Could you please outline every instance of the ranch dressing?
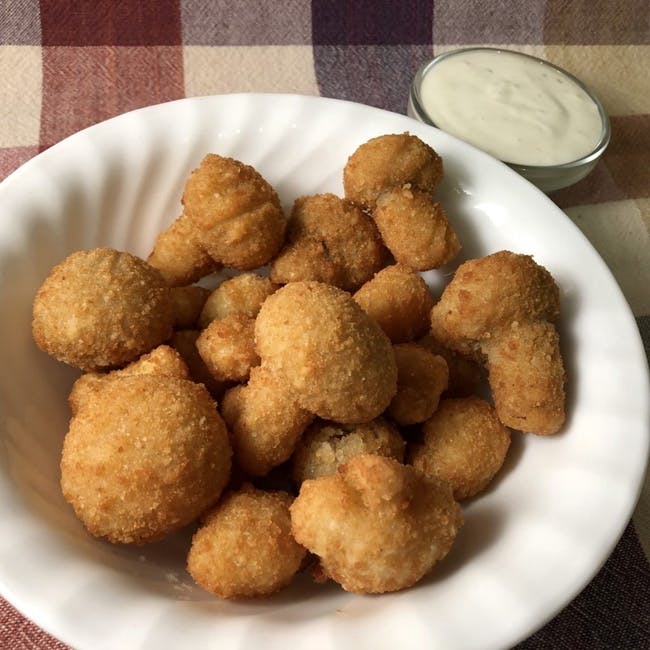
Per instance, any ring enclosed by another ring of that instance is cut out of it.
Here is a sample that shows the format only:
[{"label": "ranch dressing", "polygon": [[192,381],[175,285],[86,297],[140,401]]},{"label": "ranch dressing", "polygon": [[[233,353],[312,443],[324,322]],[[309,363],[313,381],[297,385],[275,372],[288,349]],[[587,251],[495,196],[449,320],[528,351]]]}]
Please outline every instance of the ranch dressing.
[{"label": "ranch dressing", "polygon": [[420,85],[421,106],[436,126],[480,148],[503,161],[516,164],[541,166],[567,163],[580,159],[594,150],[600,141],[603,131],[603,120],[595,102],[583,88],[565,73],[537,59],[506,51],[479,49],[463,51],[443,58],[429,68]]}]

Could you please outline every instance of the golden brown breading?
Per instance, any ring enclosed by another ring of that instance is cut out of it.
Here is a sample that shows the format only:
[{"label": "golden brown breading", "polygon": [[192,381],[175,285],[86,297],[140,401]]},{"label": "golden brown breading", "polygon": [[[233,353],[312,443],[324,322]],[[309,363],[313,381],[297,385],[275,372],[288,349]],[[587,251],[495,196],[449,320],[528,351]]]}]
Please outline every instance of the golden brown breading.
[{"label": "golden brown breading", "polygon": [[398,263],[417,271],[424,271],[437,268],[451,261],[459,252],[460,244],[441,204],[434,201],[429,193],[407,186],[387,191],[379,195],[373,217],[384,243]]},{"label": "golden brown breading", "polygon": [[432,330],[453,342],[467,340],[479,341],[490,337],[496,330],[515,321],[546,320],[553,323],[559,318],[559,289],[549,272],[533,260],[531,256],[516,254],[509,251],[501,251],[481,258],[469,260],[458,267],[452,280],[447,286],[431,314]]},{"label": "golden brown breading", "polygon": [[400,265],[393,265],[380,271],[354,294],[354,299],[361,307],[382,329],[393,343],[402,343],[411,341],[425,334],[429,328],[429,317],[434,301],[424,280],[416,273]]},{"label": "golden brown breading", "polygon": [[173,334],[169,342],[172,347],[180,354],[188,368],[192,380],[205,386],[211,395],[216,400],[220,400],[225,389],[225,384],[213,377],[199,353],[196,347],[196,342],[200,334],[198,330],[177,330]]},{"label": "golden brown breading", "polygon": [[216,501],[229,478],[231,454],[226,428],[205,388],[190,381],[167,376],[138,375],[122,377],[105,383],[100,390],[91,392],[81,403],[64,441],[61,463],[61,485],[63,494],[90,533],[113,542],[142,544],[156,540],[184,526],[199,516]]},{"label": "golden brown breading", "polygon": [[262,304],[266,298],[277,290],[278,285],[272,283],[269,278],[251,273],[244,273],[223,281],[210,295],[204,305],[199,318],[199,327],[202,329],[206,327],[214,320],[224,318],[232,314],[242,314],[254,319],[257,315]]},{"label": "golden brown breading", "polygon": [[543,435],[557,433],[565,422],[564,404],[565,400],[564,388],[565,376],[559,345],[559,336],[554,326],[546,321],[522,324],[514,323],[483,344],[488,358],[489,381],[497,413],[504,424],[523,431]]},{"label": "golden brown breading", "polygon": [[453,498],[449,485],[436,479],[431,479],[392,459],[380,456],[363,454],[354,457],[334,474],[303,482],[298,496],[291,507],[292,531],[297,542],[319,557],[323,571],[347,590],[358,593],[381,593],[409,588],[430,571],[434,565],[447,554],[462,522],[460,508]]},{"label": "golden brown breading", "polygon": [[356,205],[333,194],[320,194],[300,197],[296,200],[288,223],[287,242],[271,265],[270,276],[273,281],[282,284],[295,281],[310,280],[328,283],[349,291],[355,290],[374,275],[385,263],[387,254],[373,220]]},{"label": "golden brown breading", "polygon": [[221,406],[221,412],[230,433],[236,463],[246,472],[252,476],[264,476],[274,467],[288,460],[292,454],[303,432],[313,419],[312,414],[298,406],[285,383],[262,366],[253,368],[247,385],[236,386],[225,393]]},{"label": "golden brown breading", "polygon": [[34,300],[32,328],[34,339],[40,348],[59,360],[87,371],[101,370],[122,366],[156,347],[171,335],[174,318],[174,313],[170,290],[158,272],[142,260],[130,254],[107,248],[98,248],[92,250],[73,253],[54,268],[39,289]]},{"label": "golden brown breading", "polygon": [[497,412],[502,421],[512,427],[524,427],[530,433],[549,434],[558,432],[564,421],[564,371],[559,345],[559,338],[553,324],[559,316],[559,289],[549,272],[528,256],[501,251],[486,257],[469,261],[461,265],[431,313],[432,332],[448,346],[460,351],[476,349],[486,358],[489,383],[494,395]]},{"label": "golden brown breading", "polygon": [[169,286],[183,286],[191,284],[210,274],[220,270],[221,264],[212,259],[202,246],[198,243],[196,228],[184,212],[165,230],[158,235],[152,252],[146,261],[159,271]]},{"label": "golden brown breading", "polygon": [[283,243],[286,223],[279,199],[274,189],[255,169],[238,161],[209,153],[202,160],[200,166],[191,173],[186,183],[182,199],[185,211],[196,229],[198,240],[212,258],[227,266],[243,270],[250,270],[264,265],[276,255]]},{"label": "golden brown breading", "polygon": [[376,323],[364,313],[348,293],[329,285],[313,282],[297,282],[286,285],[265,301],[256,320],[255,337],[257,348],[263,363],[272,372],[286,381],[297,401],[303,408],[322,418],[347,423],[368,422],[385,410],[396,391],[397,372],[393,350],[389,340]]},{"label": "golden brown breading", "polygon": [[187,562],[188,571],[199,585],[208,591],[223,598],[259,597],[272,594],[289,584],[299,569],[307,551],[292,538],[289,508],[293,498],[285,492],[265,492],[246,485],[241,491],[228,493],[220,503],[206,516],[202,525],[193,536]]},{"label": "golden brown breading", "polygon": [[81,403],[86,397],[89,391],[99,390],[106,382],[122,377],[136,375],[155,375],[170,376],[189,380],[189,370],[178,351],[167,345],[160,345],[151,352],[130,363],[122,369],[112,371],[108,373],[96,373],[92,372],[81,375],[73,385],[68,400],[73,415],[76,413]]},{"label": "golden brown breading", "polygon": [[175,329],[190,329],[196,326],[200,314],[207,299],[210,294],[210,290],[199,286],[184,286],[171,288],[172,299],[174,304],[175,317],[175,321],[174,325]]},{"label": "golden brown breading", "polygon": [[434,355],[426,349],[414,343],[406,343],[393,346],[398,370],[398,382],[397,393],[391,402],[386,412],[398,425],[410,425],[423,422],[429,418],[437,408],[441,395],[448,385],[449,373],[446,361],[442,356]]},{"label": "golden brown breading", "polygon": [[230,381],[241,382],[247,380],[251,368],[258,365],[260,360],[255,350],[254,336],[255,320],[245,315],[235,313],[221,319],[212,321],[208,327],[202,331],[196,342],[196,346],[199,353],[213,377],[221,382]]},{"label": "golden brown breading", "polygon": [[360,146],[349,158],[344,168],[343,181],[346,198],[372,210],[379,194],[388,189],[409,184],[413,187],[428,192],[434,192],[443,178],[443,165],[441,157],[429,146],[417,137],[407,133],[383,135],[373,138]]},{"label": "golden brown breading", "polygon": [[452,486],[455,498],[459,500],[474,496],[486,488],[503,464],[510,444],[510,432],[499,420],[493,407],[487,402],[477,397],[443,399],[434,415],[423,425],[423,442],[414,446],[409,453],[409,462],[418,470],[430,477],[435,477],[448,482]]},{"label": "golden brown breading", "polygon": [[301,439],[292,458],[292,478],[298,484],[305,480],[336,473],[339,467],[355,456],[363,453],[390,457],[403,462],[405,443],[399,431],[386,419],[379,417],[368,423],[352,425],[342,425],[318,419],[308,427]]}]

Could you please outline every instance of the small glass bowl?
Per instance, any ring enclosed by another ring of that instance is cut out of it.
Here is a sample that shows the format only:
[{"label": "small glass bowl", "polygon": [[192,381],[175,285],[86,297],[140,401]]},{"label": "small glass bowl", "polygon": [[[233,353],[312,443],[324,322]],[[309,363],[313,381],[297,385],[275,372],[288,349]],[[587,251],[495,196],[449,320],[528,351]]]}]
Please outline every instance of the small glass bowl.
[{"label": "small glass bowl", "polygon": [[526,165],[511,163],[505,160],[502,161],[546,193],[570,186],[581,180],[591,172],[606,149],[610,140],[610,123],[606,112],[600,100],[577,78],[561,68],[542,59],[519,52],[500,48],[470,47],[448,51],[437,56],[420,67],[411,83],[408,101],[407,114],[411,117],[426,124],[437,126],[428,115],[423,107],[420,92],[422,81],[431,68],[445,59],[465,52],[478,50],[511,53],[534,60],[557,70],[582,88],[596,105],[600,115],[602,127],[600,139],[593,150],[579,159],[565,163],[552,165]]}]

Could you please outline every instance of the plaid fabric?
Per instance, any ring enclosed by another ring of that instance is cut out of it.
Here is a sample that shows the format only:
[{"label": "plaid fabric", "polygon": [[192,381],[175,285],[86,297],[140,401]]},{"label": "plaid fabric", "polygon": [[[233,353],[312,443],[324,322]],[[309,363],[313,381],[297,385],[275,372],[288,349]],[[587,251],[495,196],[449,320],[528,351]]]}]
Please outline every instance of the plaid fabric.
[{"label": "plaid fabric", "polygon": [[[636,316],[648,352],[650,337],[650,37],[650,9],[647,0],[419,0],[335,2],[331,0],[132,0],[1,0],[0,5],[0,179],[40,151],[80,129],[130,109],[187,96],[248,91],[268,91],[313,94],[348,99],[404,113],[409,82],[417,67],[433,54],[468,44],[498,45],[538,55],[573,72],[597,92],[611,116],[612,145],[594,172],[585,181],[552,196],[591,240],[614,273]],[[615,551],[592,583],[557,617],[519,647],[523,649],[634,648],[650,647],[650,489],[647,484],[636,512]],[[0,647],[15,650],[64,647],[21,616],[7,603],[0,599]]]}]

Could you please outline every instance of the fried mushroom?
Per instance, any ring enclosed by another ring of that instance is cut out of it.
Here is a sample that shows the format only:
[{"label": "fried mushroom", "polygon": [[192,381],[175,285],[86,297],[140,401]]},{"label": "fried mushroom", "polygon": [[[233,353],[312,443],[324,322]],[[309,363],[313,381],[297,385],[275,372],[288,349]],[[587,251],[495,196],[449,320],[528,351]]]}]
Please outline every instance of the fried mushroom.
[{"label": "fried mushroom", "polygon": [[171,336],[174,320],[174,309],[169,287],[165,283],[159,272],[140,259],[128,253],[106,248],[75,252],[54,267],[37,292],[33,305],[32,329],[34,340],[41,349],[59,360],[87,371],[97,371],[123,366],[167,340]]},{"label": "fried mushroom", "polygon": [[192,223],[199,243],[208,253],[210,257],[226,266],[242,270],[250,270],[264,265],[276,255],[283,243],[286,224],[278,196],[269,183],[252,167],[233,159],[209,153],[203,159],[199,167],[192,172],[186,182],[182,200],[185,211]]},{"label": "fried mushroom", "polygon": [[360,454],[339,468],[336,474],[304,481],[297,497],[291,507],[292,530],[296,541],[318,556],[323,572],[341,585],[345,590],[361,594],[392,592],[410,587],[431,571],[434,565],[445,556],[451,547],[462,521],[460,509],[447,482],[426,477],[409,466],[405,466],[393,459],[375,455]]},{"label": "fried mushroom", "polygon": [[360,306],[382,329],[393,343],[402,343],[411,341],[425,334],[429,328],[429,319],[434,300],[424,280],[416,273],[400,265],[395,265],[384,268],[354,294],[354,299]]},{"label": "fried mushroom", "polygon": [[382,135],[371,139],[359,146],[349,158],[344,168],[343,181],[346,198],[372,210],[378,197],[383,191],[408,184],[412,187],[427,192],[434,192],[442,180],[443,174],[443,165],[441,157],[428,145],[416,136],[407,133]]},{"label": "fried mushroom", "polygon": [[270,276],[274,282],[282,284],[295,281],[310,280],[328,283],[349,291],[355,290],[374,275],[384,264],[386,253],[374,223],[358,206],[333,194],[320,194],[296,199],[288,225],[287,243],[271,265]]},{"label": "fried mushroom", "polygon": [[441,395],[447,387],[449,376],[447,364],[443,357],[431,353],[424,348],[414,343],[407,343],[394,346],[394,350],[398,369],[398,383],[397,392],[386,412],[398,425],[411,425],[423,422],[429,418],[437,408]]},{"label": "fried mushroom", "polygon": [[487,402],[477,397],[443,399],[436,412],[423,426],[423,441],[412,448],[409,453],[409,462],[425,475],[447,481],[452,487],[455,499],[460,500],[474,496],[484,490],[503,465],[510,443],[510,432],[500,421],[493,407]]},{"label": "fried mushroom", "polygon": [[272,594],[289,584],[299,569],[307,551],[295,541],[291,533],[291,522],[289,509],[292,499],[288,493],[276,491],[272,492],[257,490],[248,485],[239,491],[228,493],[218,505],[205,517],[201,526],[193,536],[187,562],[188,571],[199,585],[211,593],[224,598],[260,597]]},{"label": "fried mushroom", "polygon": [[372,454],[389,457],[403,462],[405,443],[399,431],[386,418],[380,417],[368,423],[352,425],[343,425],[318,419],[308,427],[301,439],[292,458],[292,478],[298,485],[305,480],[336,473],[339,467],[355,456],[361,454]]},{"label": "fried mushroom", "polygon": [[157,236],[153,249],[147,260],[150,265],[159,271],[169,286],[173,287],[189,285],[208,275],[220,270],[221,265],[210,256],[198,241],[198,235],[195,227],[187,215],[183,213],[167,228]]},{"label": "fried mushroom", "polygon": [[344,423],[357,423],[370,421],[383,412],[396,392],[397,372],[393,350],[389,340],[379,327],[354,301],[348,293],[329,285],[315,282],[296,282],[286,285],[265,301],[255,322],[255,340],[263,365],[286,382],[301,407],[322,418]]},{"label": "fried mushroom", "polygon": [[264,476],[274,467],[288,460],[294,451],[303,432],[313,419],[313,415],[298,405],[292,395],[291,389],[280,379],[263,366],[252,368],[248,384],[232,387],[224,395],[221,406],[221,412],[230,432],[236,463],[247,473],[252,476]]},{"label": "fried mushroom", "polygon": [[208,327],[201,332],[196,342],[197,349],[206,366],[214,378],[221,382],[232,381],[239,382],[246,381],[252,367],[259,365],[260,361],[255,349],[254,338],[255,320],[245,315],[235,313],[221,319],[212,321]]},{"label": "fried mushroom", "polygon": [[265,299],[277,290],[278,286],[267,277],[251,273],[243,273],[234,277],[224,280],[209,296],[205,302],[199,318],[199,327],[204,330],[212,321],[225,318],[233,314],[242,314],[252,319],[256,317]]},{"label": "fried mushroom", "polygon": [[141,544],[157,540],[179,529],[198,517],[218,499],[230,476],[231,451],[225,426],[205,388],[188,380],[165,376],[132,375],[106,382],[100,390],[91,392],[81,403],[65,437],[61,461],[61,486],[64,497],[73,507],[77,516],[92,535],[105,538],[112,542]]},{"label": "fried mushroom", "polygon": [[397,262],[416,271],[424,271],[440,267],[449,262],[457,255],[460,249],[460,244],[444,210],[440,203],[434,201],[429,193],[415,189],[407,185],[387,191],[379,195],[373,217],[385,244]]}]

